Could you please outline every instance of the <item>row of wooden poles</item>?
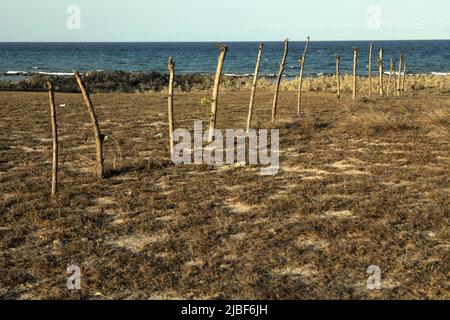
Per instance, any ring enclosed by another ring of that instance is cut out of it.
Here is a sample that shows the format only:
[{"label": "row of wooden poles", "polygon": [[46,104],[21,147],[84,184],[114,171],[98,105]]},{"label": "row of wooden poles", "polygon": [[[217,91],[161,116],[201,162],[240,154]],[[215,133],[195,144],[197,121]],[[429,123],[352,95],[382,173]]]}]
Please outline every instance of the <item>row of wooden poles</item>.
[{"label": "row of wooden poles", "polygon": [[[394,79],[394,92],[396,89],[398,95],[403,95],[407,65],[404,58],[404,54],[400,52],[400,58],[398,76],[398,82],[395,77],[395,61],[391,59],[388,83],[385,91],[384,87],[383,48],[380,48],[378,64],[379,70],[379,86],[380,96],[389,96],[391,93],[391,87],[392,79]],[[213,129],[216,127],[218,104],[219,89],[223,66],[228,48],[226,45],[221,47],[221,51],[219,56],[215,78],[211,103],[211,109],[209,127],[209,142],[213,141]],[[173,88],[175,75],[173,58],[171,56],[168,63],[169,75],[169,103],[168,110],[169,118],[170,150],[172,156],[174,148],[173,133],[174,124],[173,113]],[[284,51],[275,86],[275,90],[272,107],[272,122],[276,121],[279,91],[289,49],[289,39],[284,40]],[[252,86],[246,128],[248,133],[251,127],[254,102],[264,43],[260,43]],[[298,88],[297,115],[300,115],[301,109],[303,80],[306,58],[310,43],[309,35],[300,61],[300,71]],[[357,98],[357,79],[358,48],[354,48],[353,75],[353,99]],[[369,53],[369,90],[368,95],[372,96],[372,75],[373,45],[371,43]],[[336,54],[337,97],[340,97],[341,88],[340,83],[340,56]]]},{"label": "row of wooden poles", "polygon": [[[397,80],[394,74],[396,70],[395,62],[394,58],[390,60],[390,69],[388,83],[385,91],[384,84],[384,70],[383,59],[384,49],[380,48],[378,61],[379,75],[379,92],[381,97],[391,95],[391,83],[393,83],[393,90],[398,96],[404,93],[407,64],[403,52],[400,53],[399,66],[397,77]],[[353,68],[353,99],[356,99],[357,95],[357,74],[358,52],[358,48],[354,48],[353,51],[354,55]],[[372,96],[372,82],[373,50],[373,44],[371,44],[369,50],[369,60],[368,69],[369,79],[368,96]],[[340,58],[338,54],[336,54],[336,65],[337,87],[338,98],[340,94],[340,77],[339,73],[340,65]]]},{"label": "row of wooden poles", "polygon": [[[103,152],[103,144],[105,140],[105,136],[101,134],[96,113],[91,100],[89,93],[78,70],[74,75],[82,94],[93,125],[96,153],[96,166],[95,170],[99,178],[104,178],[105,174]],[[395,71],[395,62],[391,59],[389,78],[385,92],[383,82],[383,50],[381,47],[379,55],[379,86],[380,96],[390,95],[391,83],[393,78],[394,88],[399,96],[404,92],[404,88],[406,69],[407,65],[405,61],[403,53],[400,54],[398,77],[397,81],[394,75]],[[47,84],[49,95],[51,114],[53,145],[52,183],[51,192],[52,196],[56,195],[57,191],[58,171],[58,141],[57,118],[54,93],[52,84],[49,80]],[[218,105],[219,90],[223,66],[228,48],[225,44],[221,49],[217,65],[211,102],[211,110],[209,124],[209,132],[208,141],[212,143],[214,136],[214,129],[216,128]],[[169,78],[168,91],[168,114],[170,155],[172,156],[174,152],[174,141],[173,137],[174,127],[174,94],[175,66],[172,56],[168,61]],[[252,86],[246,128],[248,133],[252,124],[253,110],[264,43],[260,43],[259,48]],[[289,49],[289,39],[284,40],[284,51],[280,65],[275,86],[275,90],[272,107],[272,122],[276,121],[279,91]],[[297,113],[299,116],[301,111],[303,78],[306,58],[310,42],[310,37],[308,37],[304,51],[300,61],[300,72],[298,88]],[[357,75],[358,49],[354,47],[353,80],[353,99],[357,98]],[[369,52],[369,90],[368,95],[372,96],[372,72],[373,44],[371,44]],[[340,57],[336,53],[336,62],[337,96],[340,97]]]}]

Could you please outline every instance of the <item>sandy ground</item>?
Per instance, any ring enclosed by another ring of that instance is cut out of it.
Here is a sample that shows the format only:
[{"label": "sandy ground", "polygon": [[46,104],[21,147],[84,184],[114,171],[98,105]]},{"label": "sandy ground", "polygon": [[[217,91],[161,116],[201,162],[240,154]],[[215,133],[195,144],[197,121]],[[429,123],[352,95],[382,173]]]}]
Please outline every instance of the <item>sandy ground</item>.
[{"label": "sandy ground", "polygon": [[[372,299],[449,298],[449,280],[450,93],[426,92],[385,99],[361,98],[352,102],[346,95],[339,103],[333,93],[305,93],[301,117],[296,117],[296,93],[281,93],[279,122],[269,123],[272,91],[264,90],[257,93],[254,127],[259,128],[280,128],[281,168],[277,176],[262,177],[257,166],[218,168],[203,166],[174,166],[168,157],[166,99],[163,93],[141,94],[100,94],[92,96],[103,132],[110,137],[104,146],[108,178],[99,182],[93,171],[95,153],[89,117],[80,94],[57,94],[58,114],[60,141],[60,188],[57,200],[50,199],[51,157],[51,137],[48,99],[45,93],[0,93],[0,297],[11,299],[49,298],[76,299],[138,298],[143,299],[199,298],[296,299],[341,298]],[[249,92],[239,91],[221,94],[218,119],[218,128],[241,128],[245,126]],[[177,93],[175,100],[175,126],[192,129],[195,120],[208,120],[209,109],[199,103],[209,92]],[[79,265],[82,273],[82,290],[68,291],[66,268],[72,264]],[[382,290],[367,290],[367,267],[378,265],[382,273]]]}]

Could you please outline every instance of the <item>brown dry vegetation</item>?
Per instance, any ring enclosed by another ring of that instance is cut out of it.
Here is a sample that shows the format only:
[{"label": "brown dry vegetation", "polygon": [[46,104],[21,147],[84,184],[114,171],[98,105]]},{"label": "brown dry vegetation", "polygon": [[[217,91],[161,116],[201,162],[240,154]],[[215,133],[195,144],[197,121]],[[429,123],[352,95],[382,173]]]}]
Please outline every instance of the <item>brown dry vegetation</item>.
[{"label": "brown dry vegetation", "polygon": [[[424,75],[417,74],[415,75],[407,75],[405,78],[405,92],[416,92],[423,90],[432,90],[435,92],[450,92],[450,76]],[[331,92],[336,93],[337,90],[336,77],[334,76],[307,77],[304,81],[305,90],[315,92]],[[352,92],[353,88],[353,75],[343,75],[341,78],[341,92]],[[358,77],[357,91],[358,93],[367,95],[369,88],[369,81],[368,77]],[[282,87],[282,90],[289,91],[295,91],[299,81],[298,78],[294,80],[285,81]],[[379,82],[374,78],[379,76],[374,74],[372,81],[372,89],[376,91],[379,89]],[[391,94],[393,91],[393,83],[391,83]],[[387,87],[387,79],[383,85]]]},{"label": "brown dry vegetation", "polygon": [[[141,94],[100,94],[92,96],[103,132],[109,136],[105,148],[108,179],[97,181],[92,171],[95,152],[91,125],[80,94],[57,94],[58,115],[60,139],[60,192],[56,201],[50,199],[51,147],[49,108],[46,93],[2,93],[0,98],[0,297],[12,299],[47,298],[78,299],[140,298],[145,299],[196,298],[300,299],[319,298],[364,299],[449,298],[449,232],[450,150],[449,146],[450,94],[425,92],[387,99],[363,98],[353,101],[344,96],[339,103],[332,93],[305,93],[301,118],[296,118],[296,94],[282,92],[279,104],[280,121],[270,127],[280,128],[281,170],[277,176],[262,177],[256,167],[216,168],[201,166],[175,166],[168,160],[167,100],[163,93]],[[218,128],[245,128],[249,91],[223,93],[219,102]],[[191,128],[195,119],[208,120],[208,108],[200,105],[201,98],[211,96],[209,92],[175,93],[175,126]],[[260,90],[256,96],[254,126],[261,129],[269,126],[272,91]],[[80,265],[82,272],[82,291],[68,291],[66,287],[66,268],[72,264]],[[366,290],[367,267],[378,264],[382,271],[382,291]]]},{"label": "brown dry vegetation", "polygon": [[[167,91],[169,77],[165,74],[153,73],[138,73],[94,71],[85,73],[83,77],[91,93],[139,93]],[[46,92],[45,82],[51,80],[56,91],[70,93],[77,93],[79,89],[71,76],[56,76],[34,75],[20,81],[0,81],[0,91],[13,91]],[[423,90],[431,90],[439,92],[450,92],[450,75],[443,76],[423,74],[408,74],[405,78],[405,92],[419,92]],[[175,75],[174,89],[185,92],[212,90],[214,79],[214,75],[189,74],[191,75]],[[319,92],[328,92],[337,93],[337,81],[335,75],[323,75],[315,77],[307,77],[303,79],[302,91]],[[224,75],[221,84],[221,92],[227,91],[250,90],[253,82],[253,76],[230,76]],[[294,79],[288,78],[283,80],[280,87],[280,91],[287,91],[298,92],[299,76]],[[353,75],[344,74],[340,76],[341,92],[353,92]],[[261,77],[258,81],[258,90],[275,90],[275,78]],[[367,76],[361,74],[358,78],[358,85],[357,90],[359,94],[368,94],[369,80]],[[378,89],[378,82],[373,78],[373,89]],[[378,77],[374,72],[374,78]],[[386,79],[385,86],[388,84]]]}]

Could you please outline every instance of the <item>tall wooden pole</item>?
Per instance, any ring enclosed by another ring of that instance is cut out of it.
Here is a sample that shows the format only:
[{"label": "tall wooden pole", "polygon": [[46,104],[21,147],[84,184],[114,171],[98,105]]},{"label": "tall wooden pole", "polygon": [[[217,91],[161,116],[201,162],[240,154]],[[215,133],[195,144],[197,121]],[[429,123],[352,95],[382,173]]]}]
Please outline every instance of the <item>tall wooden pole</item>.
[{"label": "tall wooden pole", "polygon": [[340,82],[340,57],[337,53],[336,56],[336,71],[337,89],[337,97],[339,100],[340,96],[340,91],[341,87]]},{"label": "tall wooden pole", "polygon": [[[387,96],[391,96],[390,95],[391,86],[392,76],[395,71],[395,66],[394,61],[392,58],[390,61],[390,70],[389,74],[387,87],[386,94]],[[394,77],[395,79],[395,74]]]},{"label": "tall wooden pole", "polygon": [[47,84],[49,96],[49,100],[51,116],[52,132],[53,149],[52,166],[52,173],[51,196],[55,196],[57,192],[58,170],[58,142],[57,121],[57,117],[55,104],[53,88],[51,82],[48,80]]},{"label": "tall wooden pole", "polygon": [[392,73],[393,81],[393,95],[396,95],[397,93],[397,78],[395,72],[396,67],[395,65],[396,63],[394,59],[393,64],[393,75]]},{"label": "tall wooden pole", "polygon": [[223,65],[228,48],[226,45],[222,46],[220,55],[219,55],[216,73],[214,84],[212,99],[211,104],[211,109],[209,129],[209,136],[208,141],[211,142],[213,141],[214,133],[214,129],[216,128],[217,112],[218,101],[219,93],[219,89],[222,72]]},{"label": "tall wooden pole", "polygon": [[381,48],[379,54],[379,60],[378,64],[379,68],[379,80],[380,96],[382,97],[384,96],[383,79],[383,71],[384,73],[383,64],[383,48]]},{"label": "tall wooden pole", "polygon": [[298,94],[298,107],[297,114],[300,115],[300,110],[302,95],[302,89],[303,77],[304,73],[305,61],[309,46],[310,41],[310,37],[308,36],[304,51],[301,60],[301,68],[299,81]]},{"label": "tall wooden pole", "polygon": [[252,87],[250,100],[249,107],[246,132],[248,133],[250,129],[252,120],[254,101],[255,95],[257,87],[257,84],[260,66],[262,54],[264,46],[264,43],[261,43],[259,47],[258,55],[257,60]]},{"label": "tall wooden pole", "polygon": [[79,86],[83,96],[91,119],[93,126],[94,134],[95,138],[96,156],[96,162],[97,164],[96,171],[99,178],[104,178],[103,151],[103,143],[105,137],[101,134],[100,129],[98,124],[98,120],[88,92],[84,83],[78,71],[75,74],[75,78]]},{"label": "tall wooden pole", "polygon": [[407,68],[407,64],[408,63],[404,62],[403,74],[402,87],[402,94],[404,94],[405,88],[406,74]]},{"label": "tall wooden pole", "polygon": [[401,80],[402,72],[403,62],[404,56],[402,52],[400,55],[399,67],[397,83],[397,95],[399,96],[401,93]]},{"label": "tall wooden pole", "polygon": [[276,121],[277,109],[278,97],[281,80],[283,74],[287,56],[288,54],[289,43],[289,39],[284,40],[284,52],[281,64],[279,70],[277,79],[276,86],[273,103],[272,112],[272,122]]},{"label": "tall wooden pole", "polygon": [[173,106],[174,102],[173,89],[175,73],[174,68],[173,58],[169,56],[168,64],[169,74],[169,78],[168,101],[168,111],[169,133],[169,143],[171,160],[173,158],[174,148],[174,141],[173,137],[174,127],[174,119],[173,110],[174,110]]},{"label": "tall wooden pole", "polygon": [[357,92],[357,61],[358,49],[356,48],[353,49],[354,55],[353,72],[353,97],[354,101],[356,98]]},{"label": "tall wooden pole", "polygon": [[372,68],[373,50],[373,43],[371,43],[369,51],[369,63],[368,67],[369,79],[369,91],[368,96],[370,97],[372,93]]}]

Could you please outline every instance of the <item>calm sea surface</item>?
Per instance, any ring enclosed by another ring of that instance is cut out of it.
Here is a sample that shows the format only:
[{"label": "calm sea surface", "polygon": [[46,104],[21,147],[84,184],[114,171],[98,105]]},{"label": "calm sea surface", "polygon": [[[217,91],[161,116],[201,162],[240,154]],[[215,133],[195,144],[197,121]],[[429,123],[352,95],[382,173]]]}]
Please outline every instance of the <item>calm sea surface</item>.
[{"label": "calm sea surface", "polygon": [[[144,72],[155,71],[165,73],[167,69],[167,60],[170,55],[174,57],[177,73],[215,73],[218,53],[217,43],[204,43],[0,43],[0,79],[18,79],[21,73],[69,73],[76,69],[83,72],[92,70]],[[410,73],[450,73],[450,40],[439,40],[437,41],[386,41],[374,42],[374,69],[376,69],[379,48],[384,48],[385,68],[390,58],[398,59],[401,50],[405,53]],[[335,52],[341,56],[341,68],[343,73],[350,73],[352,69],[353,47],[359,47],[359,73],[366,73],[368,62],[369,41],[322,42],[312,41],[306,65],[305,75],[311,76],[335,72]],[[258,48],[258,42],[230,42],[223,73],[236,75],[253,74]],[[283,42],[266,42],[260,71],[264,75],[273,75],[277,73],[283,50]],[[304,48],[305,42],[291,42],[286,68],[286,76],[296,76],[299,71],[299,61]]]}]

